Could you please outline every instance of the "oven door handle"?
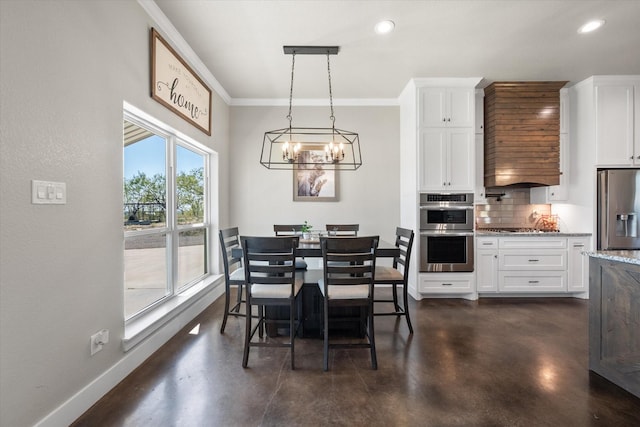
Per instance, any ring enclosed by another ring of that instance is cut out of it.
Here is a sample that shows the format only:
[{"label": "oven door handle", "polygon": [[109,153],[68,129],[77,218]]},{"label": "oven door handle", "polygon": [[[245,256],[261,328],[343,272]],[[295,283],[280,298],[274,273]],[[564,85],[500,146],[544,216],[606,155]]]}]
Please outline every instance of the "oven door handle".
[{"label": "oven door handle", "polygon": [[469,236],[473,237],[474,234],[473,231],[444,231],[446,232],[438,231],[420,231],[420,235],[423,236],[432,236],[436,237],[453,236]]},{"label": "oven door handle", "polygon": [[473,206],[432,206],[422,205],[418,208],[421,210],[434,210],[438,211],[455,210],[474,210]]}]

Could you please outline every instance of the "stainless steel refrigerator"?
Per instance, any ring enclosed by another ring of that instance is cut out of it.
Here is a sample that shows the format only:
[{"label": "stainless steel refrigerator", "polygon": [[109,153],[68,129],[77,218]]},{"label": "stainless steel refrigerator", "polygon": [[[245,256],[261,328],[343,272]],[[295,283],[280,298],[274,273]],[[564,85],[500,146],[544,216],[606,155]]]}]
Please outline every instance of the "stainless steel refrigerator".
[{"label": "stainless steel refrigerator", "polygon": [[598,228],[597,245],[599,250],[630,249],[640,249],[639,223],[640,219],[640,169],[610,169],[598,171],[598,209],[597,218]]}]

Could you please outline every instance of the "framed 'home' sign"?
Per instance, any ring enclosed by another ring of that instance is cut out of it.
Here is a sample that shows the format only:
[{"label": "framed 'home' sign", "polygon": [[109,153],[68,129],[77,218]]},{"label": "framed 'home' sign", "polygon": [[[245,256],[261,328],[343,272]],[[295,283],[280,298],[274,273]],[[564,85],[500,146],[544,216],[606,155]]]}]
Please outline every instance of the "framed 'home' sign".
[{"label": "framed 'home' sign", "polygon": [[151,27],[151,97],[171,110],[210,136],[211,132],[211,91],[207,86],[177,53],[159,34],[155,29]]}]

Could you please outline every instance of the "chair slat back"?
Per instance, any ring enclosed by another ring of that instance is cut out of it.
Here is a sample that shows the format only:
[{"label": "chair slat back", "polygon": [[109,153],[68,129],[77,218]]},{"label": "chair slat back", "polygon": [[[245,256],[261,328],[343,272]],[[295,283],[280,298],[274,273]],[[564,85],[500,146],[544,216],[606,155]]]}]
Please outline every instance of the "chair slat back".
[{"label": "chair slat back", "polygon": [[302,232],[303,224],[294,224],[290,225],[286,224],[274,224],[273,228],[276,236],[284,236],[300,234]]},{"label": "chair slat back", "polygon": [[357,236],[359,229],[359,224],[326,224],[326,231],[334,233],[339,236]]},{"label": "chair slat back", "polygon": [[234,227],[226,229],[220,230],[219,235],[220,245],[223,261],[225,274],[228,278],[228,275],[237,269],[242,267],[242,258],[232,256],[232,249],[240,246],[240,239],[239,232],[237,227]]},{"label": "chair slat back", "polygon": [[395,257],[393,263],[393,267],[400,270],[399,266],[402,266],[402,270],[405,277],[405,282],[408,278],[409,266],[414,238],[414,232],[413,230],[397,227],[396,230],[396,238],[395,245],[399,248],[400,252],[399,256]]},{"label": "chair slat back", "polygon": [[295,260],[298,242],[298,237],[259,237],[243,236],[240,238],[243,249],[246,281],[250,292],[250,284],[260,284],[265,285],[276,284],[280,285],[285,284],[291,284],[291,296],[293,296],[295,280]]},{"label": "chair slat back", "polygon": [[379,239],[376,235],[371,237],[322,237],[320,240],[323,257],[324,276],[325,287],[332,286],[344,286],[366,284],[370,286],[370,296],[373,283],[375,270],[376,252]]}]

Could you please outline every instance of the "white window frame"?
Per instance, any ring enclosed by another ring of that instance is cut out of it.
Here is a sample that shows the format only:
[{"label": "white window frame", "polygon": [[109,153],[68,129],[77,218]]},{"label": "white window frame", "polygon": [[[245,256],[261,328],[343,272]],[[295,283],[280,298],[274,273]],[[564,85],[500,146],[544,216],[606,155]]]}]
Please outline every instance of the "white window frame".
[{"label": "white window frame", "polygon": [[[211,176],[217,177],[218,165],[217,153],[204,145],[167,125],[124,101],[123,106],[123,119],[149,130],[167,140],[166,170],[167,174],[167,198],[166,227],[155,230],[151,233],[169,233],[167,252],[167,269],[169,294],[125,320],[125,334],[123,345],[125,352],[161,326],[167,318],[173,317],[207,293],[211,287],[219,285],[223,279],[220,273],[217,239],[218,201],[218,186],[213,183]],[[205,214],[203,223],[189,224],[178,226],[175,212],[176,204],[175,195],[176,175],[175,168],[176,150],[178,145],[205,156],[204,172],[203,176],[204,184]],[[180,287],[177,283],[178,239],[181,232],[193,229],[205,229],[207,254],[205,262],[206,274]],[[147,230],[123,232],[123,238],[149,234]],[[124,276],[121,288],[124,293]],[[124,250],[122,256],[124,267]]]}]

